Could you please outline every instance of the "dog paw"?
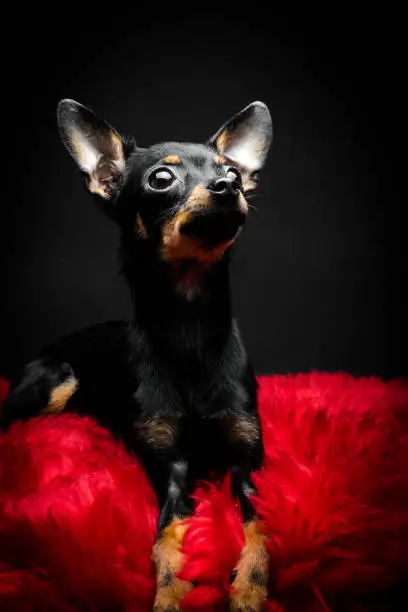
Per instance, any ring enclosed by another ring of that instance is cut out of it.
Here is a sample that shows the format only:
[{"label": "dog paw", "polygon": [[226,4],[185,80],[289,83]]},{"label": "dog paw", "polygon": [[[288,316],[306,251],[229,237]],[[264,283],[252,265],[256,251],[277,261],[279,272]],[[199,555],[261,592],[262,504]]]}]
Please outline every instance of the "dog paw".
[{"label": "dog paw", "polygon": [[244,592],[240,590],[231,594],[230,599],[229,610],[232,612],[261,612],[267,597],[267,591],[266,587],[257,587],[251,586],[246,588]]},{"label": "dog paw", "polygon": [[261,612],[267,597],[268,569],[268,557],[264,542],[264,537],[257,527],[254,521],[245,526],[245,544],[242,550],[239,561],[233,573],[233,580],[230,595],[229,611],[233,612]]},{"label": "dog paw", "polygon": [[158,584],[153,610],[155,612],[176,612],[180,610],[179,603],[184,597],[188,593],[192,590],[193,586],[191,583],[179,579],[172,574],[169,578],[170,585],[166,586],[161,586]]},{"label": "dog paw", "polygon": [[181,551],[182,540],[187,527],[186,523],[175,518],[169,526],[164,529],[162,536],[153,549],[153,560],[156,566],[157,578],[157,590],[153,610],[155,612],[176,612],[180,610],[179,603],[184,597],[188,593],[193,589],[193,584],[189,582],[177,578],[176,573],[181,569],[183,558]]}]

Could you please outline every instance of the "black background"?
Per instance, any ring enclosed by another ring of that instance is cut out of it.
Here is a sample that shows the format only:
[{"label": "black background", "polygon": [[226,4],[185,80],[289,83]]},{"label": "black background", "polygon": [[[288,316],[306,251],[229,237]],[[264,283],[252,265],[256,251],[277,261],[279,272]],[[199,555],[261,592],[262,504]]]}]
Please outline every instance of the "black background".
[{"label": "black background", "polygon": [[30,359],[43,345],[71,331],[104,319],[128,318],[130,311],[129,295],[118,273],[116,254],[117,230],[93,205],[73,164],[59,141],[54,112],[59,98],[71,97],[89,106],[123,133],[133,134],[142,147],[162,140],[205,141],[229,117],[256,98],[269,105],[274,123],[274,143],[249,222],[235,254],[232,272],[235,310],[257,372],[344,371],[359,375],[377,375],[387,378],[407,375],[407,255],[402,132],[405,120],[402,16],[381,13],[372,8],[361,16],[343,6],[331,5],[331,12],[316,14],[289,8],[284,12],[262,10],[262,5],[230,5],[211,14],[185,11],[180,5],[162,7],[151,4],[150,12],[126,13],[118,6],[100,6],[86,18],[80,6],[64,6],[56,18],[23,8],[3,21],[2,60],[3,102],[3,155],[1,238],[3,272],[0,326],[0,372],[8,376],[18,362]]}]

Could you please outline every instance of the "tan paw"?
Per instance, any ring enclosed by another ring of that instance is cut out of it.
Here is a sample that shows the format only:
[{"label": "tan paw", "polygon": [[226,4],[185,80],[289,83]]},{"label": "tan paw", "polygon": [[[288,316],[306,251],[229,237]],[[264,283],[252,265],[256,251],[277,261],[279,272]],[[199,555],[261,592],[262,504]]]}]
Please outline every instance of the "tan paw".
[{"label": "tan paw", "polygon": [[180,549],[187,526],[184,521],[174,518],[171,524],[164,529],[162,537],[156,544],[153,550],[153,560],[156,566],[157,584],[157,590],[154,605],[153,612],[175,612],[179,610],[179,603],[187,593],[191,591],[193,587],[191,583],[181,580],[176,577],[176,573],[181,569],[183,557]]},{"label": "tan paw", "polygon": [[175,612],[180,610],[179,603],[187,593],[191,591],[193,587],[190,583],[179,579],[172,575],[171,578],[171,583],[168,587],[160,586],[158,584],[154,605],[153,612]]},{"label": "tan paw", "polygon": [[240,558],[235,570],[236,574],[231,589],[229,610],[236,612],[261,612],[264,604],[267,598],[268,568],[268,556],[265,548],[264,537],[259,530],[255,520],[244,527],[245,535],[245,544],[242,550]]},{"label": "tan paw", "polygon": [[254,586],[248,586],[244,589],[234,590],[230,596],[230,601],[229,610],[236,612],[261,612],[263,609],[263,605],[267,598],[267,591],[266,587]]}]

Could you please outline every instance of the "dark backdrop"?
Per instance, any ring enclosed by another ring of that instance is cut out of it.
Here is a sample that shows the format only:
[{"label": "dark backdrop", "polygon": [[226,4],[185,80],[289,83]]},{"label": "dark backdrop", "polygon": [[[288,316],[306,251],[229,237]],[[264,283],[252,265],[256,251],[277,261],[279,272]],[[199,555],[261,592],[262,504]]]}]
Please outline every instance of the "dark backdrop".
[{"label": "dark backdrop", "polygon": [[3,22],[2,58],[3,102],[3,154],[1,244],[3,253],[0,373],[8,375],[16,364],[33,356],[40,347],[64,334],[100,320],[129,317],[129,297],[118,272],[116,258],[117,230],[94,206],[60,141],[55,122],[55,106],[61,97],[72,97],[95,109],[121,132],[133,134],[141,146],[168,139],[202,141],[212,134],[227,118],[257,98],[267,103],[273,115],[275,139],[251,219],[236,251],[232,271],[235,308],[248,347],[258,372],[295,372],[316,369],[388,377],[406,375],[407,309],[406,283],[407,253],[401,134],[404,118],[400,101],[404,85],[400,17],[371,11],[360,17],[334,5],[326,15],[286,10],[286,14],[230,4],[224,11],[203,14],[184,12],[179,4],[164,10],[153,3],[150,14],[117,13],[118,7],[101,5],[88,20],[77,6],[72,15],[62,14],[50,21],[50,14],[21,8]]}]

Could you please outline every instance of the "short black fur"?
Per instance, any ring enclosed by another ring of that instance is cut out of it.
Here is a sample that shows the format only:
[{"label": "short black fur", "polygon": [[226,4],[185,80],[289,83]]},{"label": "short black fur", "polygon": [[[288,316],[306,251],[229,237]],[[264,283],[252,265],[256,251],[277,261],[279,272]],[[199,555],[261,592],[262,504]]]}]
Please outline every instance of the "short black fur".
[{"label": "short black fur", "polygon": [[72,101],[60,102],[58,118],[63,140],[82,171],[91,192],[97,195],[103,207],[120,227],[122,268],[132,294],[135,314],[131,323],[107,322],[73,334],[46,348],[15,382],[2,414],[3,428],[15,420],[40,414],[48,404],[51,390],[73,375],[79,380],[79,388],[69,400],[66,408],[93,415],[120,437],[142,461],[157,493],[160,506],[159,535],[174,516],[187,516],[193,510],[190,496],[198,479],[213,477],[231,471],[233,492],[241,502],[245,520],[253,517],[251,473],[260,467],[263,455],[262,435],[257,409],[256,380],[232,313],[229,282],[229,253],[233,241],[242,228],[247,212],[244,195],[255,186],[271,140],[270,116],[264,104],[255,103],[224,126],[208,144],[163,143],[146,149],[137,147],[133,139],[123,139],[105,122],[100,121],[90,110]]}]

